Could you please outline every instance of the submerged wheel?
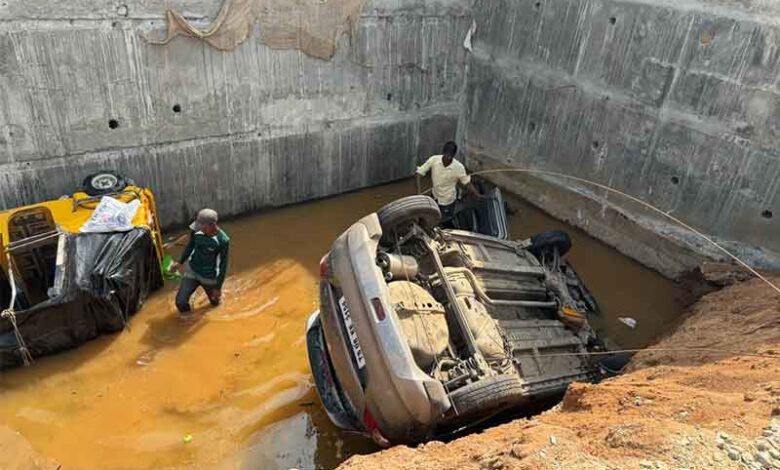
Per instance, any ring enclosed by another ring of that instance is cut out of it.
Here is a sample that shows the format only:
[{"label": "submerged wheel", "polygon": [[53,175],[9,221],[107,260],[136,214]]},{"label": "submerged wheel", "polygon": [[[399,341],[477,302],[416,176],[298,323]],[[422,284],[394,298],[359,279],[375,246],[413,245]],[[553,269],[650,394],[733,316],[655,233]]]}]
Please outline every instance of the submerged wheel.
[{"label": "submerged wheel", "polygon": [[450,399],[456,414],[459,418],[492,413],[513,405],[525,399],[525,390],[522,382],[516,375],[499,375],[489,377],[456,390],[450,394]]},{"label": "submerged wheel", "polygon": [[441,220],[441,213],[437,204],[431,197],[420,195],[415,195],[399,199],[388,204],[378,210],[377,214],[383,234],[381,241],[385,244],[392,243],[394,234],[401,237],[412,223],[416,223],[426,231],[438,225]]},{"label": "submerged wheel", "polygon": [[125,189],[128,184],[124,177],[114,172],[108,171],[102,171],[90,175],[85,178],[83,182],[83,188],[86,193],[91,196],[98,196],[121,191]]},{"label": "submerged wheel", "polygon": [[531,244],[528,249],[533,254],[539,259],[544,255],[551,256],[557,248],[559,256],[564,256],[571,249],[572,243],[571,239],[567,233],[563,231],[546,231],[531,237]]}]

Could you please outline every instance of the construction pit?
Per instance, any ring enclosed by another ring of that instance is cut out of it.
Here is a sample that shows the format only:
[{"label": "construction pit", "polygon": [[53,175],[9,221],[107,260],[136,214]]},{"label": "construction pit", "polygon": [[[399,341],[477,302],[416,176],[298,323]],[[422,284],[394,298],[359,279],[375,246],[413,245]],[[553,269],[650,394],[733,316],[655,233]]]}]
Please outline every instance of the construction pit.
[{"label": "construction pit", "polygon": [[[0,411],[10,452],[3,453],[3,468],[51,468],[51,460],[66,468],[333,468],[354,455],[370,454],[381,450],[367,438],[336,429],[322,410],[308,370],[302,324],[317,305],[317,261],[335,235],[357,217],[414,190],[408,181],[229,221],[223,225],[233,238],[235,259],[225,290],[226,303],[211,312],[202,292],[195,302],[202,314],[196,321],[181,320],[174,311],[172,285],[152,295],[124,333],[100,338],[71,351],[37,360],[32,367],[2,372]],[[567,229],[574,239],[570,258],[600,304],[603,316],[591,320],[596,328],[622,348],[641,348],[656,343],[670,352],[639,354],[627,375],[596,385],[575,384],[557,409],[531,419],[522,419],[444,444],[431,442],[416,449],[403,447],[349,460],[347,466],[411,468],[478,468],[502,460],[507,466],[539,465],[557,452],[574,457],[569,446],[581,446],[576,461],[561,460],[562,468],[592,460],[596,468],[634,464],[647,459],[675,465],[670,447],[687,439],[710,450],[710,457],[728,465],[727,451],[717,449],[713,435],[726,432],[745,453],[777,409],[778,361],[730,354],[677,352],[673,348],[707,348],[746,352],[770,349],[779,336],[774,313],[777,296],[756,280],[710,294],[684,314],[696,295],[689,289],[702,283],[676,284],[574,228],[557,221],[520,199],[510,197],[509,231],[518,239],[551,228]],[[626,433],[615,449],[603,436]],[[638,322],[633,329],[618,319],[629,316]],[[702,449],[690,447],[690,455],[701,456]],[[697,461],[690,461],[692,468],[708,468]],[[606,445],[603,455],[590,446]],[[670,438],[669,445],[655,445]]]},{"label": "construction pit", "polygon": [[[741,269],[707,263],[733,263],[732,255],[769,276],[780,266],[777,131],[779,7],[764,1],[494,0],[300,2],[183,0],[164,6],[140,0],[96,5],[82,0],[55,6],[44,0],[0,1],[0,210],[71,194],[85,174],[112,168],[155,191],[161,222],[174,233],[202,207],[218,209],[235,244],[223,305],[192,323],[175,317],[173,284],[154,294],[123,332],[0,374],[0,469],[195,468],[681,468],[777,468],[780,461],[780,380],[778,294],[770,285]],[[405,177],[451,138],[461,146],[460,160],[506,190],[511,210],[510,231],[514,239],[561,227],[575,240],[569,256],[604,311],[592,324],[622,348],[661,348],[636,355],[624,375],[598,384],[573,384],[559,406],[533,417],[505,418],[465,436],[380,451],[370,440],[334,428],[320,404],[307,365],[303,325],[317,305],[317,265],[335,237],[356,219],[415,189]],[[667,216],[683,221],[726,250],[728,254]]]}]

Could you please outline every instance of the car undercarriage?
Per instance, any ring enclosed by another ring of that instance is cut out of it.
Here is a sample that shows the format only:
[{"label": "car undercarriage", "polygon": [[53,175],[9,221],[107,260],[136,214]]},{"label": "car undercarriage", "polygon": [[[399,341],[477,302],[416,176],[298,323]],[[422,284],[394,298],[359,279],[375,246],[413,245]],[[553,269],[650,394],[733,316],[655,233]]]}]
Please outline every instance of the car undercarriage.
[{"label": "car undercarriage", "polygon": [[[400,199],[359,221],[339,239],[324,260],[321,312],[323,337],[309,341],[310,359],[321,398],[336,424],[370,433],[378,443],[418,441],[467,427],[504,411],[526,407],[563,395],[569,382],[597,380],[600,369],[589,353],[606,349],[588,324],[587,317],[598,314],[598,305],[564,256],[572,244],[564,232],[546,232],[526,240],[513,241],[474,232],[437,227],[440,217],[436,203],[422,195]],[[314,341],[321,341],[322,354],[313,354]],[[376,261],[373,267],[364,266],[369,255]]]}]

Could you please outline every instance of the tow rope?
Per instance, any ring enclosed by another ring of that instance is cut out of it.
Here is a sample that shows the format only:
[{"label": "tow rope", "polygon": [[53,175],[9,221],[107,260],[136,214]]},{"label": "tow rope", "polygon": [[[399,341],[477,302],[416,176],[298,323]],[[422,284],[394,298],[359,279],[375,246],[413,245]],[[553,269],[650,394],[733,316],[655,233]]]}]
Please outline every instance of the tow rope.
[{"label": "tow rope", "polygon": [[8,277],[11,290],[11,299],[9,307],[0,313],[0,317],[9,321],[12,326],[18,347],[19,353],[25,366],[30,366],[33,361],[33,357],[29,351],[18,327],[16,315],[14,308],[16,300],[17,292],[13,270],[13,262],[9,253],[7,251],[6,256],[8,264]]},{"label": "tow rope", "polygon": [[713,353],[717,354],[774,359],[780,360],[780,355],[755,353],[744,351],[713,348],[658,348],[652,347],[641,349],[624,349],[604,351],[593,351],[541,354],[537,356],[531,355],[517,355],[513,357],[518,358],[551,357],[583,356],[605,356],[624,353],[661,352],[705,353]]},{"label": "tow rope", "polygon": [[3,310],[0,314],[0,317],[9,321],[13,328],[18,347],[19,353],[25,366],[31,365],[33,361],[33,358],[20,332],[17,324],[15,311],[11,308]]},{"label": "tow rope", "polygon": [[[478,171],[471,173],[471,176],[498,173],[523,173],[557,177],[572,180],[584,184],[592,186],[623,197],[648,209],[673,222],[696,235],[736,262],[779,294],[780,292],[780,287],[752,267],[747,263],[717,242],[711,237],[705,234],[678,218],[671,215],[671,211],[665,211],[637,197],[598,182],[560,172],[545,170],[526,168],[497,168]],[[421,193],[426,195],[432,188]]]}]

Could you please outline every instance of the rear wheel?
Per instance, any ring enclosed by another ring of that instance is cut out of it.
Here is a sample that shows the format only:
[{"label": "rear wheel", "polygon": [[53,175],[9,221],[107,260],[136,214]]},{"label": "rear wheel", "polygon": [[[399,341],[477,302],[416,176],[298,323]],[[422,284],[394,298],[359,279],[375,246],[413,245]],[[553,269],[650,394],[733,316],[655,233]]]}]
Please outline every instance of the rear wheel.
[{"label": "rear wheel", "polygon": [[84,191],[91,196],[98,196],[118,192],[124,190],[128,185],[124,177],[116,173],[109,171],[102,171],[97,173],[89,175],[84,179],[83,184]]},{"label": "rear wheel", "polygon": [[437,204],[432,198],[420,194],[399,199],[386,205],[376,212],[383,232],[381,241],[385,244],[391,244],[395,238],[405,235],[413,222],[425,230],[430,230],[441,222],[441,213]]},{"label": "rear wheel", "polygon": [[515,405],[526,398],[523,383],[516,375],[496,375],[465,386],[450,393],[450,399],[457,417],[457,421],[468,417],[491,414],[502,409]]}]

